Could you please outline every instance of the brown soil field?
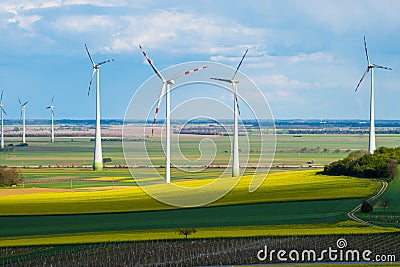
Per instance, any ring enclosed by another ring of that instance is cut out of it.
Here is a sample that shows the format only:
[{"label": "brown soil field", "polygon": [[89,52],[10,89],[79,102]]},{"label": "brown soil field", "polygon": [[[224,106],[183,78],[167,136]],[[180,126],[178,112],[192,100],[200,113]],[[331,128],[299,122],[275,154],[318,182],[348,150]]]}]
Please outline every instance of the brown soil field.
[{"label": "brown soil field", "polygon": [[133,187],[135,186],[105,186],[101,187],[89,187],[74,189],[73,190],[69,189],[44,188],[16,188],[4,189],[0,189],[0,197],[3,196],[15,195],[34,194],[50,192],[73,192],[92,191],[113,190],[124,189]]}]

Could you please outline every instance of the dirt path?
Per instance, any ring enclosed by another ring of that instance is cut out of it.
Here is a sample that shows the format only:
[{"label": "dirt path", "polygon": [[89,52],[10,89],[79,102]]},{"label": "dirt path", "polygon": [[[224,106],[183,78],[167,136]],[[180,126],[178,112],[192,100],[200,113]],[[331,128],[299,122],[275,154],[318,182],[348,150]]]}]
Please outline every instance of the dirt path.
[{"label": "dirt path", "polygon": [[[360,204],[357,206],[351,211],[347,214],[349,218],[360,223],[370,226],[375,226],[374,224],[370,223],[359,218],[354,214],[359,211],[361,208],[362,204]],[[374,195],[367,200],[369,201],[373,201],[384,193],[388,186],[388,183],[385,181],[381,181],[381,187],[379,191]]]}]

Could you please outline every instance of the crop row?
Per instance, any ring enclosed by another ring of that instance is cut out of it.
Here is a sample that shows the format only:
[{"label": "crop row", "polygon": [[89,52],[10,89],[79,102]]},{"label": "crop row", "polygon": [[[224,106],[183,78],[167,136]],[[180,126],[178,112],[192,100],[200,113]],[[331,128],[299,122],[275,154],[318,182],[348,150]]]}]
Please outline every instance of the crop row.
[{"label": "crop row", "polygon": [[[319,256],[322,250],[332,248],[338,251],[357,250],[361,252],[368,249],[372,252],[371,259],[376,255],[393,255],[392,260],[399,260],[400,250],[400,234],[351,235],[342,236],[336,235],[312,236],[270,237],[260,237],[225,239],[181,240],[171,240],[136,242],[107,243],[62,247],[50,247],[46,249],[42,247],[37,247],[37,252],[33,249],[19,248],[20,251],[27,250],[26,254],[15,256],[10,256],[10,250],[15,248],[0,248],[0,265],[5,266],[135,266],[180,266],[211,265],[246,264],[279,263],[276,257],[271,261],[260,261],[256,254],[266,246],[270,249],[287,251],[296,250],[300,252],[304,250],[315,250]],[[338,248],[338,241],[341,237],[345,239],[346,247]],[[311,262],[307,259],[299,262]],[[326,256],[323,261],[330,261]]]}]

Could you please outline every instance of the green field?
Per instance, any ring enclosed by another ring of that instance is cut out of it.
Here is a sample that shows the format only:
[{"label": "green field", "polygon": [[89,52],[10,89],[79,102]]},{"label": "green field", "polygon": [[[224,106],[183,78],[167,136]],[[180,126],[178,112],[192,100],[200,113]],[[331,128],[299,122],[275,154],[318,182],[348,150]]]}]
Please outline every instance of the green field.
[{"label": "green field", "polygon": [[[346,156],[350,151],[367,149],[368,136],[360,137],[356,135],[304,135],[297,137],[290,135],[277,135],[275,159],[273,166],[310,165],[306,162],[314,161],[313,165],[321,166]],[[15,152],[4,152],[0,154],[0,165],[17,166],[88,166],[92,165],[94,143],[87,137],[57,137],[55,143],[49,143],[48,138],[32,137],[28,139],[29,147],[15,147]],[[103,141],[103,156],[111,158],[113,162],[107,163],[113,166],[125,165],[121,141]],[[199,157],[200,153],[197,148],[204,136],[185,136],[180,138],[179,144],[183,155],[190,159]],[[224,136],[211,137],[215,143],[218,150],[213,165],[227,164],[230,156],[230,145],[229,138]],[[159,138],[148,138],[149,152],[155,157],[151,160],[156,165],[164,165],[164,159]],[[400,146],[400,135],[377,135],[377,146],[384,146],[393,147]],[[249,136],[251,145],[258,148],[260,140],[257,136]],[[259,153],[255,151],[250,151],[250,163],[256,163]],[[6,145],[10,143],[18,144],[20,140],[16,138],[6,139]],[[136,154],[138,161],[145,155]]]},{"label": "green field", "polygon": [[[378,198],[372,201],[373,208],[373,212],[368,214],[358,213],[358,217],[362,218],[367,221],[371,222],[376,225],[400,227],[400,174],[392,181],[390,181],[388,187],[384,193]],[[386,205],[383,204],[385,201]]]}]

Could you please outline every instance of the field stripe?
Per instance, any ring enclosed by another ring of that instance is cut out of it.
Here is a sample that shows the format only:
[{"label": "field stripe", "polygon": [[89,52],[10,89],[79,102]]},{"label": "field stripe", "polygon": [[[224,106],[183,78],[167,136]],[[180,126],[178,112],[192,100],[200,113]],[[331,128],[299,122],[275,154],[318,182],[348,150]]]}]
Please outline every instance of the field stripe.
[{"label": "field stripe", "polygon": [[[332,224],[328,224],[312,225],[308,224],[292,226],[294,225],[258,226],[241,226],[219,227],[196,228],[197,232],[189,237],[192,239],[215,238],[246,237],[259,236],[294,236],[299,235],[308,236],[334,234],[346,235],[347,234],[366,234],[383,233],[400,232],[398,228],[381,227],[377,226],[373,227],[367,227],[351,221]],[[0,243],[0,247],[38,245],[78,244],[111,242],[134,241],[162,240],[169,239],[182,239],[175,228],[158,229],[131,231],[113,231],[105,232],[65,234],[38,236],[22,236],[18,237],[2,238]]]}]

